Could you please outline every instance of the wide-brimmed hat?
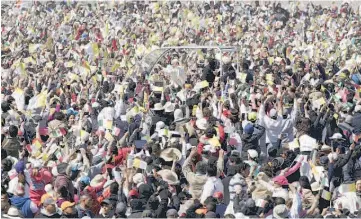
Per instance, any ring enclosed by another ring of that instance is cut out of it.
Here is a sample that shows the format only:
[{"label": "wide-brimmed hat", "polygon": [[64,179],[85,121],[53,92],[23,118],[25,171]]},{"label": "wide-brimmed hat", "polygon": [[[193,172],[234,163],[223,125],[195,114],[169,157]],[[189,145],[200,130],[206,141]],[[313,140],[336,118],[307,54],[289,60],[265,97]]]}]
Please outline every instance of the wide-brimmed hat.
[{"label": "wide-brimmed hat", "polygon": [[166,169],[162,170],[161,170],[157,172],[158,175],[162,177],[162,179],[168,183],[170,185],[175,185],[179,184],[179,182],[178,177],[176,173],[170,170]]},{"label": "wide-brimmed hat", "polygon": [[176,148],[167,148],[161,152],[160,157],[164,159],[166,161],[172,161],[176,158],[177,158],[176,161],[179,161],[182,157],[182,155],[180,151]]},{"label": "wide-brimmed hat", "polygon": [[158,103],[154,104],[153,110],[156,111],[160,111],[164,110],[164,108],[161,103]]},{"label": "wide-brimmed hat", "polygon": [[174,112],[174,122],[176,122],[176,123],[181,121],[185,118],[184,117],[183,113],[181,109],[176,109]]},{"label": "wide-brimmed hat", "polygon": [[133,181],[133,183],[137,184],[144,183],[144,175],[140,173],[138,173],[134,175],[132,179]]},{"label": "wide-brimmed hat", "polygon": [[7,213],[1,216],[4,218],[19,219],[23,218],[20,215],[19,210],[15,207],[11,206],[13,207],[10,207]]},{"label": "wide-brimmed hat", "polygon": [[175,104],[171,102],[167,102],[164,106],[164,111],[167,112],[174,112],[175,108]]},{"label": "wide-brimmed hat", "polygon": [[100,185],[100,183],[101,185],[104,179],[105,179],[103,175],[99,174],[97,175],[91,180],[90,185],[92,187],[96,187]]},{"label": "wide-brimmed hat", "polygon": [[289,212],[287,209],[286,205],[282,204],[280,205],[278,205],[274,207],[273,212],[273,216],[276,218],[288,218]]}]

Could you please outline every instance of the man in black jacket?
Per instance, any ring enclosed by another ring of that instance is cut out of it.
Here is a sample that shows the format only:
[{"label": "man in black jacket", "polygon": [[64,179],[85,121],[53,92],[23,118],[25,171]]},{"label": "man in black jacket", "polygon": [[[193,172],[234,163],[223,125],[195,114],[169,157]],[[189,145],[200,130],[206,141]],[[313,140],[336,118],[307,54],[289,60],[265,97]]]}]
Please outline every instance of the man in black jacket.
[{"label": "man in black jacket", "polygon": [[[253,149],[257,151],[260,155],[261,150],[260,149],[259,143],[258,143],[260,138],[261,138],[265,131],[265,129],[264,127],[257,124],[254,125],[250,123],[249,123],[245,126],[244,130],[244,134],[241,135],[242,145],[243,145],[242,150],[242,157],[246,157],[247,156],[247,152],[249,149]],[[257,128],[259,131],[256,133],[254,133],[254,128]]]},{"label": "man in black jacket", "polygon": [[335,189],[337,187],[342,184],[341,183],[343,178],[343,171],[342,173],[343,166],[345,166],[349,161],[354,150],[356,144],[352,143],[347,154],[338,154],[336,160],[334,156],[329,156],[330,159],[331,157],[330,163],[333,163],[333,167],[331,171],[329,169],[329,178],[332,183],[333,183]]},{"label": "man in black jacket", "polygon": [[203,70],[202,76],[201,78],[202,80],[206,80],[210,85],[212,85],[215,79],[215,74],[213,72],[215,71],[216,65],[216,61],[213,59],[208,59],[208,64]]}]

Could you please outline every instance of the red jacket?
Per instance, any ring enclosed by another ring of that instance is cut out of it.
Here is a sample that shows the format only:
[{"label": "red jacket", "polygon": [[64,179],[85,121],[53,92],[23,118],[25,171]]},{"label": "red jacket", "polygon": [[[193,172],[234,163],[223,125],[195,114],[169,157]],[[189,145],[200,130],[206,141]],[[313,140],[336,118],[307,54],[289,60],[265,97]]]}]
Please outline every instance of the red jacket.
[{"label": "red jacket", "polygon": [[133,149],[130,147],[124,147],[126,148],[122,148],[118,149],[118,154],[117,156],[113,156],[113,158],[111,162],[103,167],[103,173],[105,173],[108,167],[109,168],[114,168],[122,163],[126,158],[128,154]]}]

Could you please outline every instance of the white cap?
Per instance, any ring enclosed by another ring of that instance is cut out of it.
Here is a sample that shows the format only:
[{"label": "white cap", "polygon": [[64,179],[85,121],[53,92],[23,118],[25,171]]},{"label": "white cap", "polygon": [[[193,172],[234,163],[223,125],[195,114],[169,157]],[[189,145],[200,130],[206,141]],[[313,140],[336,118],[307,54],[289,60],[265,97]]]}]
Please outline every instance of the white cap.
[{"label": "white cap", "polygon": [[154,130],[158,131],[164,128],[165,127],[165,123],[162,121],[160,121],[156,123],[156,129]]},{"label": "white cap", "polygon": [[341,134],[339,133],[335,133],[329,138],[332,139],[343,139]]},{"label": "white cap", "polygon": [[253,149],[249,149],[247,152],[252,159],[257,158],[258,158],[258,152],[257,151]]}]

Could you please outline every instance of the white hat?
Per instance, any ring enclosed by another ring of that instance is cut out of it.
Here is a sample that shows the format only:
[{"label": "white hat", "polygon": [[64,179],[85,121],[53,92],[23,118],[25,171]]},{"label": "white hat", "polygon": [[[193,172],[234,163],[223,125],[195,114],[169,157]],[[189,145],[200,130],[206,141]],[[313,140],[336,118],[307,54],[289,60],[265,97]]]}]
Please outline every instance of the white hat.
[{"label": "white hat", "polygon": [[257,151],[253,149],[249,149],[247,152],[252,159],[257,158],[258,158],[258,152]]},{"label": "white hat", "polygon": [[160,156],[162,158],[166,161],[173,161],[176,156],[177,160],[178,162],[182,157],[182,155],[180,151],[176,148],[168,148],[164,149],[161,153]]},{"label": "white hat", "polygon": [[360,112],[361,110],[361,105],[356,105],[354,111],[356,112]]},{"label": "white hat", "polygon": [[311,188],[313,192],[321,190],[321,186],[319,182],[314,182],[311,184]]},{"label": "white hat", "polygon": [[134,175],[132,179],[133,179],[133,183],[137,184],[137,185],[144,182],[144,178],[143,174],[139,173],[138,173]]},{"label": "white hat", "polygon": [[330,139],[343,139],[341,134],[339,133],[334,133],[333,136],[330,137]]},{"label": "white hat", "polygon": [[183,113],[181,109],[176,109],[174,112],[174,121],[177,122],[183,120]]},{"label": "white hat", "polygon": [[204,130],[208,127],[208,123],[206,119],[204,118],[200,119],[199,118],[196,122],[196,125],[199,129]]},{"label": "white hat", "polygon": [[175,104],[170,102],[167,102],[164,106],[164,111],[167,112],[173,112],[175,109]]},{"label": "white hat", "polygon": [[46,185],[45,185],[44,189],[46,192],[47,193],[54,197],[54,192],[55,194],[52,184],[48,184]]},{"label": "white hat", "polygon": [[270,110],[270,117],[272,118],[277,116],[277,110],[273,108]]},{"label": "white hat", "polygon": [[282,204],[280,205],[278,205],[274,207],[273,212],[273,216],[276,218],[288,218],[289,212],[287,209],[286,205]]},{"label": "white hat", "polygon": [[156,123],[156,127],[155,130],[158,131],[164,128],[165,127],[165,123],[163,121],[159,121]]},{"label": "white hat", "polygon": [[42,162],[39,160],[34,160],[32,164],[33,169],[34,168],[41,169],[43,166]]},{"label": "white hat", "polygon": [[161,170],[156,173],[161,176],[164,181],[165,181],[170,185],[177,185],[179,182],[178,177],[176,173],[170,170],[167,169]]},{"label": "white hat", "polygon": [[20,219],[23,217],[20,217],[19,210],[15,207],[11,206],[8,211],[6,215],[5,213],[3,216],[3,218]]},{"label": "white hat", "polygon": [[153,111],[154,110],[155,111],[159,111],[164,110],[164,108],[161,103],[157,103],[155,104],[154,105]]}]

